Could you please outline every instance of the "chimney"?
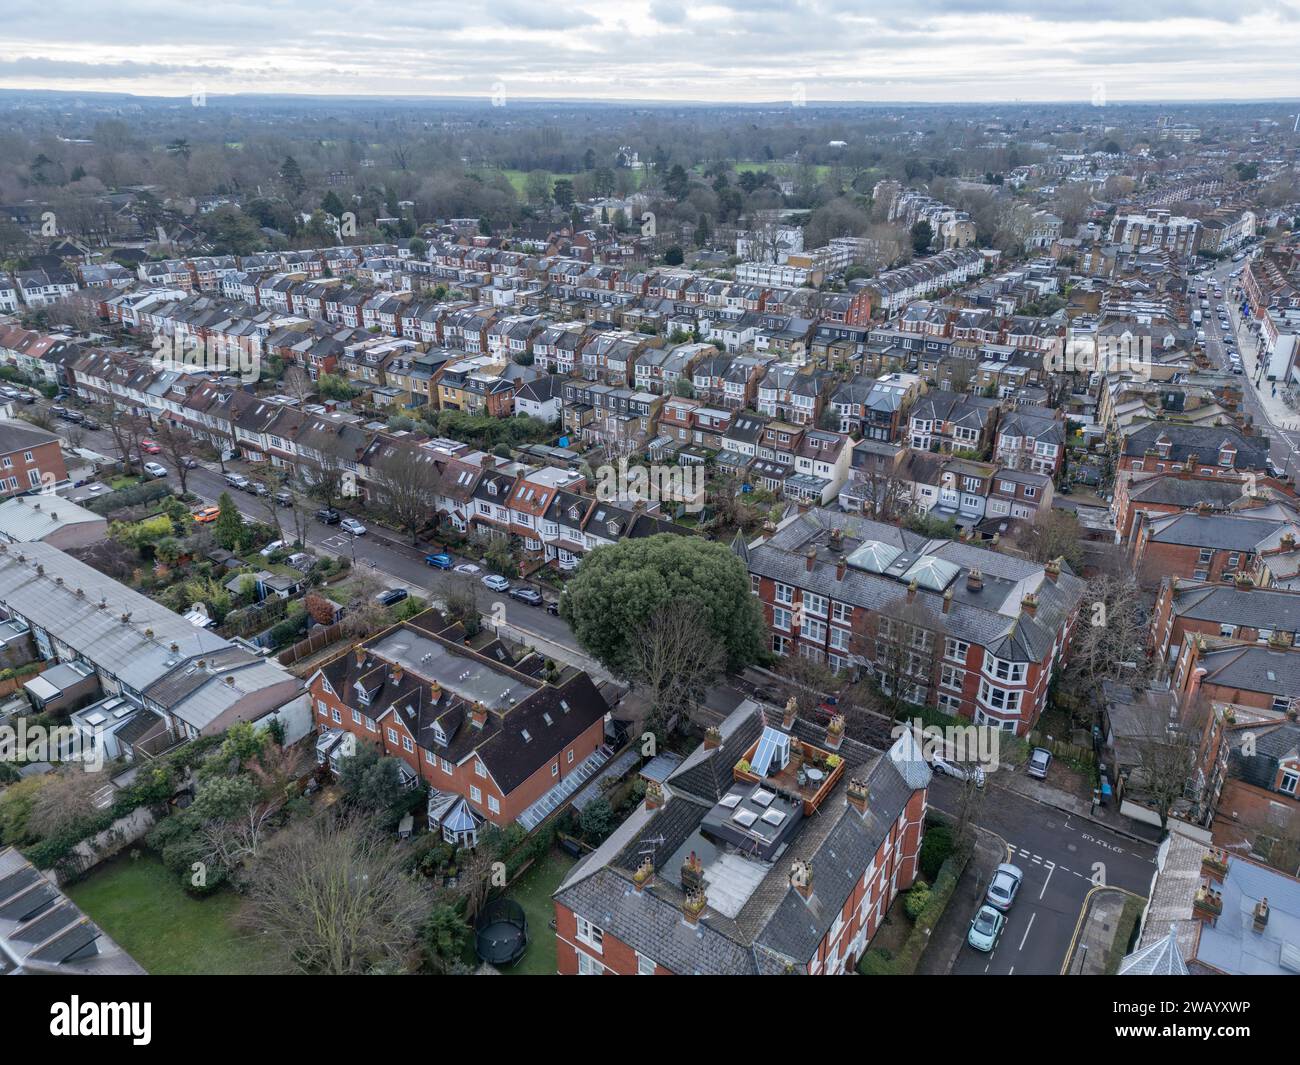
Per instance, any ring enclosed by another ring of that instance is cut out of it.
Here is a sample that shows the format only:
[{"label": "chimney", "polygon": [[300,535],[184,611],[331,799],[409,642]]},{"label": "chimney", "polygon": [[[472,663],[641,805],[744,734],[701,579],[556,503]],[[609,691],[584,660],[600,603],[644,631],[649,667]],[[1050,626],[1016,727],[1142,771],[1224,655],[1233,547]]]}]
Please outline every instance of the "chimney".
[{"label": "chimney", "polygon": [[389,679],[391,684],[395,686],[400,685],[404,675],[404,668],[399,664],[393,664],[390,671]]},{"label": "chimney", "polygon": [[366,657],[366,650],[364,646],[359,645],[354,649],[356,667],[360,668],[364,665]]},{"label": "chimney", "polygon": [[1296,545],[1296,535],[1292,532],[1287,532],[1282,535],[1280,539],[1280,550],[1284,552],[1289,552],[1295,549]]},{"label": "chimney", "polygon": [[1257,933],[1262,933],[1267,926],[1269,914],[1269,906],[1267,898],[1263,897],[1255,906],[1253,918],[1253,930]]},{"label": "chimney", "polygon": [[1061,571],[1062,557],[1058,557],[1047,562],[1044,568],[1044,572],[1048,579],[1055,583],[1059,578]]},{"label": "chimney", "polygon": [[828,721],[825,743],[827,748],[833,751],[838,750],[842,743],[845,729],[845,715],[836,713]]},{"label": "chimney", "polygon": [[703,745],[705,750],[714,750],[721,746],[722,740],[720,729],[715,726],[709,726],[705,732]]},{"label": "chimney", "polygon": [[442,689],[440,685],[436,680],[430,683],[429,695],[431,705],[435,705],[440,701],[442,694]]},{"label": "chimney", "polygon": [[1211,926],[1215,924],[1222,911],[1222,902],[1221,893],[1211,886],[1203,885],[1198,889],[1193,902],[1193,917]]},{"label": "chimney", "polygon": [[810,547],[806,553],[806,570],[810,572],[813,570],[816,562],[816,549]]},{"label": "chimney", "polygon": [[796,697],[792,695],[785,704],[782,722],[782,728],[789,732],[793,727],[797,717],[798,705]]},{"label": "chimney", "polygon": [[982,589],[983,584],[981,571],[978,569],[973,569],[968,572],[967,581],[967,590],[971,593],[979,593]]},{"label": "chimney", "polygon": [[1238,591],[1248,591],[1254,588],[1254,582],[1251,577],[1243,573],[1239,573],[1235,579],[1235,586]]},{"label": "chimney", "polygon": [[470,717],[470,722],[472,727],[480,730],[485,727],[487,720],[487,711],[481,702],[476,702],[471,706]]},{"label": "chimney", "polygon": [[645,887],[652,879],[654,870],[652,860],[647,856],[642,861],[633,874],[633,882],[634,888],[637,894],[641,894]]},{"label": "chimney", "polygon": [[691,851],[688,856],[683,862],[681,870],[681,883],[683,890],[689,894],[692,890],[702,890],[704,885],[703,874],[703,863],[695,852]]},{"label": "chimney", "polygon": [[694,926],[698,924],[700,917],[707,905],[707,899],[702,886],[688,892],[682,904],[683,915],[687,925]]},{"label": "chimney", "polygon": [[912,603],[915,599],[918,586],[917,582],[914,578],[909,584],[907,590],[907,602]]},{"label": "chimney", "polygon": [[790,884],[801,896],[804,900],[808,900],[812,897],[813,889],[813,869],[810,862],[803,860],[796,860],[791,864],[790,877]]},{"label": "chimney", "polygon": [[836,565],[836,580],[843,580],[847,569],[847,561],[845,556],[841,555],[837,558]]},{"label": "chimney", "polygon": [[847,801],[851,807],[861,814],[865,814],[867,803],[867,785],[865,781],[855,779],[851,779],[848,784],[847,793]]},{"label": "chimney", "polygon": [[1000,533],[994,533],[988,545],[988,549],[995,552],[998,550],[1000,543]]},{"label": "chimney", "polygon": [[1034,593],[1028,593],[1022,599],[1021,607],[1022,613],[1032,617],[1036,614],[1036,610],[1038,605],[1038,596]]},{"label": "chimney", "polygon": [[645,796],[645,803],[647,811],[652,811],[664,806],[664,793],[662,785],[657,781],[647,781]]},{"label": "chimney", "polygon": [[829,541],[832,548],[837,550],[842,547],[843,537],[843,528],[831,528],[829,536]]},{"label": "chimney", "polygon": [[949,613],[953,598],[952,590],[949,589],[944,592],[942,603],[942,612],[945,614]]}]

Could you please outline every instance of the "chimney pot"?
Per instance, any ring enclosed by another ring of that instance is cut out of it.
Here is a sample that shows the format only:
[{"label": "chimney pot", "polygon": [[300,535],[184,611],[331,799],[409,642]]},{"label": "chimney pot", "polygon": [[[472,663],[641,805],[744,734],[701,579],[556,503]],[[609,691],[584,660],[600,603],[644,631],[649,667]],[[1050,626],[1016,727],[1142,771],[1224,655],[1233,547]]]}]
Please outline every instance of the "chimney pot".
[{"label": "chimney pot", "polygon": [[836,580],[843,580],[847,569],[847,561],[844,555],[838,557],[836,564]]},{"label": "chimney pot", "polygon": [[809,548],[806,553],[806,570],[810,572],[814,569],[817,557],[815,548]]},{"label": "chimney pot", "polygon": [[973,593],[979,593],[982,589],[982,572],[978,569],[973,569],[969,571],[967,578],[967,591]]},{"label": "chimney pot", "polygon": [[721,745],[722,739],[720,729],[714,726],[711,726],[706,729],[704,739],[704,747],[707,751],[716,749]]}]

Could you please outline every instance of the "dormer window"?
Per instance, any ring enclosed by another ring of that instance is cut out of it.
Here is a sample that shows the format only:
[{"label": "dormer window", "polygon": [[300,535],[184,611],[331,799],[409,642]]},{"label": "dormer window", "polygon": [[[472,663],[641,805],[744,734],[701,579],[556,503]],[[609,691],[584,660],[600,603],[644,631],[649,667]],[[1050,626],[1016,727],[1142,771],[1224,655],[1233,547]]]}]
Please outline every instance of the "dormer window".
[{"label": "dormer window", "polygon": [[448,741],[446,733],[439,722],[434,722],[432,729],[435,742],[439,745],[445,747]]}]

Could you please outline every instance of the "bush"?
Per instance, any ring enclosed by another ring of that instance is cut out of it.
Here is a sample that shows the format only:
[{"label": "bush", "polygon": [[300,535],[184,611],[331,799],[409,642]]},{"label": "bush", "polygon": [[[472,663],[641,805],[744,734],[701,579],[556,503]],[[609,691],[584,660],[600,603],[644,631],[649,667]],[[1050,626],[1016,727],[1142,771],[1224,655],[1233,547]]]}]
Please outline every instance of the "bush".
[{"label": "bush", "polygon": [[945,825],[934,825],[926,828],[920,851],[919,862],[921,873],[930,883],[937,880],[941,867],[951,854],[954,848],[954,840],[951,829]]},{"label": "bush", "polygon": [[102,516],[110,515],[118,511],[156,501],[172,494],[172,488],[163,480],[154,480],[128,486],[91,500],[85,503],[86,508]]},{"label": "bush", "polygon": [[[910,975],[914,974],[934,928],[943,914],[953,894],[969,856],[967,852],[957,851],[943,865],[933,887],[926,890],[926,903],[915,916],[913,930],[896,956],[890,956],[885,950],[869,949],[860,960],[858,970],[861,975]],[[917,887],[923,882],[918,882],[906,897],[904,905],[910,914],[910,904]]]},{"label": "bush", "polygon": [[928,884],[924,881],[918,880],[914,884],[905,897],[904,908],[909,918],[915,922],[922,914],[932,900],[932,893]]}]

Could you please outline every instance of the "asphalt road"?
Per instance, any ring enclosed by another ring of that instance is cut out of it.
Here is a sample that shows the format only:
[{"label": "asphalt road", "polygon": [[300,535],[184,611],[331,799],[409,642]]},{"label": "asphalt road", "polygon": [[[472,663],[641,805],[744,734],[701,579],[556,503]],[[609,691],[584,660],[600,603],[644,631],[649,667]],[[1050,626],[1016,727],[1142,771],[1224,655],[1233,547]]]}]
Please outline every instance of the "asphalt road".
[{"label": "asphalt road", "polygon": [[[1155,845],[1136,842],[1095,823],[1042,804],[990,781],[974,821],[1001,838],[1011,851],[1010,862],[1020,868],[1025,877],[997,946],[989,955],[963,945],[952,972],[970,975],[1059,975],[1068,954],[1080,915],[1096,876],[1107,885],[1147,897],[1155,870]],[[960,786],[949,778],[936,776],[931,783],[930,804],[951,815],[960,807]],[[973,905],[967,918],[975,916]]]},{"label": "asphalt road", "polygon": [[[560,617],[488,589],[480,583],[480,577],[435,568],[425,564],[426,547],[407,544],[388,531],[375,529],[365,513],[357,515],[369,531],[357,538],[310,518],[305,529],[305,543],[319,551],[352,558],[359,570],[368,568],[386,588],[404,588],[421,597],[440,599],[454,589],[472,587],[477,595],[479,607],[484,614],[575,651],[579,650],[569,626]],[[293,520],[288,509],[275,507],[271,500],[228,487],[220,469],[209,463],[188,472],[186,488],[206,502],[215,503],[223,492],[228,492],[242,514],[255,521],[272,526],[278,518],[285,536],[293,536]],[[121,457],[110,431],[86,431],[82,445],[106,456]],[[168,468],[167,481],[179,489],[179,479],[164,455],[152,457]],[[232,472],[248,473],[245,464],[228,461],[227,468]],[[86,495],[80,490],[68,493],[74,499]],[[543,593],[549,599],[556,598],[553,589]],[[56,431],[67,424],[56,420]],[[456,562],[480,560],[457,557]],[[311,504],[313,514],[318,505]]]}]

